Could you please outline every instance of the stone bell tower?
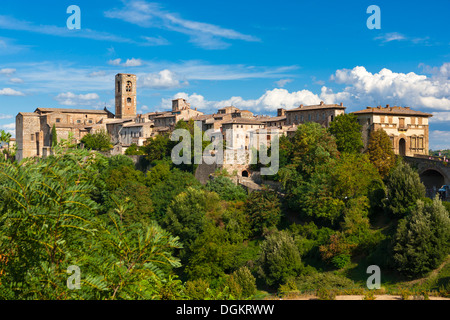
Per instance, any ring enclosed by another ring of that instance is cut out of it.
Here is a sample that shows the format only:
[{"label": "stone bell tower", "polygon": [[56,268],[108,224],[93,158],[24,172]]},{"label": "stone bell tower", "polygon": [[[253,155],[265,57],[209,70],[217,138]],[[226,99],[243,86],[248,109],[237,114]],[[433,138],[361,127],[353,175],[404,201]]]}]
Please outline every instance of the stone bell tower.
[{"label": "stone bell tower", "polygon": [[118,73],[115,78],[115,117],[121,119],[132,118],[136,117],[136,107],[137,103],[136,86],[136,75],[130,74],[126,74]]}]

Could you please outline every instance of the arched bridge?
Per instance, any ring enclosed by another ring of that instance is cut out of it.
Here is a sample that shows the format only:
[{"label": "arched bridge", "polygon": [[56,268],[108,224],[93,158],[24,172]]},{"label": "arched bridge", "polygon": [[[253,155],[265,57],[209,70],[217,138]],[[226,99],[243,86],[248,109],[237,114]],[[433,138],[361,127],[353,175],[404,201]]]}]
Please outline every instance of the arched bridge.
[{"label": "arched bridge", "polygon": [[417,169],[420,176],[421,180],[424,184],[427,190],[427,196],[434,196],[439,188],[443,185],[450,185],[450,163],[449,159],[445,159],[431,156],[409,157],[404,156],[404,160]]}]

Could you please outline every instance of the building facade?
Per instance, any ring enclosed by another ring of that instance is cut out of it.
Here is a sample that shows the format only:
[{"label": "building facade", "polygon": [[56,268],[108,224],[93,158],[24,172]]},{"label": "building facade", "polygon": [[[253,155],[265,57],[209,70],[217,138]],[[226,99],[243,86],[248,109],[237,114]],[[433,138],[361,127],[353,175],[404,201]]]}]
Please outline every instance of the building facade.
[{"label": "building facade", "polygon": [[297,108],[284,111],[286,118],[286,125],[290,126],[295,125],[299,125],[308,122],[316,122],[327,128],[332,121],[339,115],[345,114],[345,108],[342,103],[340,105],[334,104],[325,104],[321,101],[319,105],[305,106],[301,105]]},{"label": "building facade", "polygon": [[354,112],[359,122],[362,126],[362,136],[365,149],[367,149],[369,141],[370,135],[374,130],[382,129],[388,134],[391,140],[394,153],[403,156],[428,155],[429,151],[429,126],[428,119],[433,116],[430,114],[410,109],[409,107],[401,107],[397,106],[391,107],[388,105],[385,107],[380,106],[376,107],[367,107],[366,109]]}]

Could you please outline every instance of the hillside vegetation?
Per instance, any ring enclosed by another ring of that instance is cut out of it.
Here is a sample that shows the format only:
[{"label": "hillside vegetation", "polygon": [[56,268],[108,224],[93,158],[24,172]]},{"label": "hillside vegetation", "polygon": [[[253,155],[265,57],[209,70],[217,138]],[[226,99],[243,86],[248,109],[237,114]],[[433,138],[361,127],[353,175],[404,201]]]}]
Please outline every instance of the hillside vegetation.
[{"label": "hillside vegetation", "polygon": [[[329,131],[312,122],[300,126],[293,137],[280,139],[280,171],[267,179],[281,183],[282,192],[278,193],[267,187],[249,194],[230,180],[225,171],[203,186],[194,177],[194,166],[176,166],[169,160],[172,144],[167,136],[161,136],[141,149],[150,165],[146,173],[136,170],[133,161],[126,156],[107,157],[97,152],[78,148],[63,141],[53,149],[55,154],[45,159],[30,159],[21,164],[0,161],[0,299],[109,299],[113,300],[162,299],[258,299],[289,294],[312,293],[323,298],[330,298],[339,293],[351,294],[366,293],[367,266],[380,266],[382,291],[396,295],[407,289],[449,297],[450,266],[448,258],[450,247],[450,214],[440,200],[425,198],[425,191],[417,173],[407,164],[395,158],[383,132],[373,133],[367,154],[360,153],[360,135],[349,135],[349,140],[341,136],[345,130],[359,130],[354,119],[338,119]],[[69,289],[67,268],[77,266],[80,271],[80,290]]]}]

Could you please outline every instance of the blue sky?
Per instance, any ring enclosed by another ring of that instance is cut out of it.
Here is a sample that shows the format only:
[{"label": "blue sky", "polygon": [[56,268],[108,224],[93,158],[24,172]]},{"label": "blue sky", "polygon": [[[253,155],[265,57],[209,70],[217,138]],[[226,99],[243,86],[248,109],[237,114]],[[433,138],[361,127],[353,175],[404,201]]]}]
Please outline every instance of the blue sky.
[{"label": "blue sky", "polygon": [[[0,8],[0,129],[14,132],[14,118],[19,111],[32,112],[38,107],[97,108],[107,107],[114,111],[114,74],[121,72],[138,74],[138,111],[143,112],[168,109],[172,98],[183,97],[204,112],[212,112],[223,106],[232,105],[263,114],[274,114],[279,107],[291,108],[320,102],[333,103],[343,102],[349,112],[372,106],[388,104],[406,106],[433,114],[430,127],[430,145],[432,149],[450,148],[450,29],[448,21],[450,1],[292,1],[233,1],[150,1],[134,0],[88,1],[82,0],[60,1],[5,1]],[[81,8],[81,30],[69,30],[65,24],[70,15],[66,11],[71,4]],[[369,29],[365,23],[371,15],[365,11],[371,5],[377,5],[381,11],[381,29]]]}]

